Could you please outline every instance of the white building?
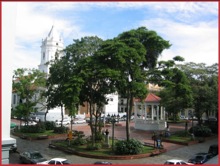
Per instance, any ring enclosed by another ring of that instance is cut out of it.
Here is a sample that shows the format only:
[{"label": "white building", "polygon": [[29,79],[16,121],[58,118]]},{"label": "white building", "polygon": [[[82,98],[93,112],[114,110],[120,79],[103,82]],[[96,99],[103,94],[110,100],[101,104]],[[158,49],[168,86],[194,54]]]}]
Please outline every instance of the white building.
[{"label": "white building", "polygon": [[48,62],[55,59],[55,56],[56,52],[59,53],[59,56],[62,56],[63,54],[59,52],[61,51],[65,48],[64,47],[63,41],[55,27],[56,26],[52,26],[52,27],[48,35],[44,40],[42,38],[41,53],[41,61],[39,66],[38,67],[40,71],[45,73],[49,74],[49,72],[50,64]]},{"label": "white building", "polygon": [[2,164],[9,164],[9,150],[12,145],[16,143],[16,140],[10,137],[11,108],[11,104],[12,86],[12,79],[13,73],[11,60],[13,59],[14,51],[14,43],[15,35],[16,19],[17,5],[15,2],[13,3],[2,2],[2,77],[1,81],[2,89],[1,97],[2,109],[1,107],[2,114],[1,118],[2,144]]},{"label": "white building", "polygon": [[118,115],[118,94],[116,93],[114,94],[110,94],[106,95],[106,97],[108,100],[108,104],[105,105],[103,109],[104,109],[104,114],[106,118],[108,114],[111,115]]}]

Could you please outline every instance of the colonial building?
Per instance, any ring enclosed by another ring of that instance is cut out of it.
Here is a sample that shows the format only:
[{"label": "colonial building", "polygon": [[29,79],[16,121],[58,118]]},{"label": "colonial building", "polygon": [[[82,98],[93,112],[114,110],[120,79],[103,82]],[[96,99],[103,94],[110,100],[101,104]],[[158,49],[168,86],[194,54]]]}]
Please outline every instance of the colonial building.
[{"label": "colonial building", "polygon": [[63,55],[61,51],[64,49],[64,45],[63,40],[56,29],[53,25],[48,35],[45,39],[42,39],[41,52],[41,61],[39,66],[38,67],[40,71],[45,73],[49,74],[50,63],[47,62],[50,62],[52,60],[56,59],[55,58],[56,53],[60,53],[56,55],[63,56]]},{"label": "colonial building", "polygon": [[16,143],[15,139],[10,137],[11,109],[11,102],[12,80],[13,73],[12,68],[12,61],[14,53],[14,47],[16,20],[16,14],[17,8],[16,3],[5,3],[2,7],[2,70],[1,83],[2,87],[1,94],[1,101],[2,105],[1,110],[2,113],[1,118],[1,130],[2,134],[1,135],[2,151],[1,160],[2,160],[1,164],[9,164],[9,150],[12,145]]}]

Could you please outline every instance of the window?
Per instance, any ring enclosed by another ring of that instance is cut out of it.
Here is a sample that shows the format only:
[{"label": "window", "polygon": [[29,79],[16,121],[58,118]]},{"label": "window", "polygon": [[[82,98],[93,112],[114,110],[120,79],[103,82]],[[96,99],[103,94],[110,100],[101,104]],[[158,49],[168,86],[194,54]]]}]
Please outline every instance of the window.
[{"label": "window", "polygon": [[124,103],[124,100],[122,98],[121,100],[121,105],[125,104]]},{"label": "window", "polygon": [[55,44],[58,46],[58,43]]},{"label": "window", "polygon": [[55,160],[51,160],[48,164],[55,164]]},{"label": "window", "polygon": [[43,60],[45,60],[45,52],[43,52]]}]

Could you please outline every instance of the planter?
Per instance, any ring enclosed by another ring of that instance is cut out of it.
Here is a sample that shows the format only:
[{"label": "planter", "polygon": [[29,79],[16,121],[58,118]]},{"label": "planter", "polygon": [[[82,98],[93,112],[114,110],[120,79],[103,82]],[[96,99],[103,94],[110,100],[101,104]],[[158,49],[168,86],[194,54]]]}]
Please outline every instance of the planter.
[{"label": "planter", "polygon": [[149,157],[161,154],[162,153],[166,152],[166,149],[157,149],[154,151],[150,153],[143,154],[131,155],[111,155],[107,156],[97,155],[93,155],[86,153],[79,152],[74,150],[75,149],[60,147],[61,146],[57,146],[51,143],[50,145],[49,143],[49,147],[52,148],[64,151],[65,152],[66,152],[77,155],[84,157],[100,159],[118,160],[125,160],[136,159]]}]

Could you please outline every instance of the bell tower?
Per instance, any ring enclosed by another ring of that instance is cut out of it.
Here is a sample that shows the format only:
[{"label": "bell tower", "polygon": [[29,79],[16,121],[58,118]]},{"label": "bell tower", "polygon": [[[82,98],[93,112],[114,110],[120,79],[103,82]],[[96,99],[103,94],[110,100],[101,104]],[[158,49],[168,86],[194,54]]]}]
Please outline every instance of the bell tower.
[{"label": "bell tower", "polygon": [[48,35],[45,39],[42,39],[41,52],[41,60],[40,65],[38,65],[39,70],[44,73],[49,74],[50,63],[49,63],[50,61],[55,59],[55,56],[56,52],[59,53],[60,58],[64,54],[58,52],[64,49],[64,47],[63,40],[61,38],[59,34],[53,25]]}]

